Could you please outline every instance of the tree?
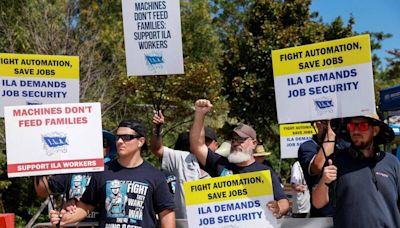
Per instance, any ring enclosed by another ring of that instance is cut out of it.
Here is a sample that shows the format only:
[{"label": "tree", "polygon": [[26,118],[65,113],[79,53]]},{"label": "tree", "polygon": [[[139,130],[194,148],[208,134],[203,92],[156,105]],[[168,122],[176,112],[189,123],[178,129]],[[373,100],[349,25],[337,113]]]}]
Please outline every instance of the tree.
[{"label": "tree", "polygon": [[[102,102],[103,126],[110,130],[115,129],[120,120],[136,116],[145,121],[151,130],[152,108],[148,108],[159,94],[158,90],[162,87],[161,77],[127,77],[126,73],[122,23],[121,1],[76,1],[44,0],[34,1],[21,0],[17,1],[1,1],[0,28],[0,52],[12,53],[52,54],[63,55],[76,55],[80,57],[80,102]],[[221,53],[221,49],[218,38],[211,25],[208,1],[185,1],[181,3],[182,15],[182,25],[184,45],[185,75],[168,76],[161,101],[167,102],[169,107],[166,112],[168,123],[167,128],[173,133],[189,128],[194,100],[201,97],[206,97],[218,104],[223,104],[223,97],[218,96],[222,83],[218,65]],[[32,215],[39,204],[39,200],[31,201],[35,198],[31,180],[27,178],[19,178],[7,179],[4,155],[0,155],[0,167],[2,171],[0,175],[0,199],[5,211],[17,213],[18,226],[22,226]],[[5,149],[4,121],[0,121],[0,148]],[[147,153],[143,156],[154,164],[159,164],[153,155]],[[168,134],[165,141],[168,146],[174,141],[174,134]],[[46,215],[41,218],[47,220]]]}]

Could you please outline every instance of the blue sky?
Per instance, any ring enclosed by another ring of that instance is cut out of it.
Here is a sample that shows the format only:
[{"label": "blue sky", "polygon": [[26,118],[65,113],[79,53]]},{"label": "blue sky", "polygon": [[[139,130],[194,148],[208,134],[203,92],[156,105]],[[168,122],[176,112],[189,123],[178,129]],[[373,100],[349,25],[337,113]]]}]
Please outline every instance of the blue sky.
[{"label": "blue sky", "polygon": [[383,64],[387,64],[384,58],[390,56],[384,51],[396,48],[400,49],[400,0],[312,0],[311,11],[317,11],[325,23],[332,22],[337,16],[341,16],[346,24],[351,14],[355,19],[355,23],[353,27],[353,30],[360,33],[365,31],[390,33],[393,35],[391,38],[387,39],[382,42],[382,49],[378,51],[373,51],[382,59]]}]

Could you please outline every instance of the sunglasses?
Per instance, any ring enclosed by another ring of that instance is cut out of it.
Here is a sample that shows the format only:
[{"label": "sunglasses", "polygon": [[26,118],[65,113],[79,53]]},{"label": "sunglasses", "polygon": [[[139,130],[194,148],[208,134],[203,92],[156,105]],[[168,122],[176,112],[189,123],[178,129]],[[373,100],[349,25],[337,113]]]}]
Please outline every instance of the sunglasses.
[{"label": "sunglasses", "polygon": [[236,142],[241,143],[245,142],[248,138],[249,137],[245,138],[240,137],[236,136],[238,137],[233,137],[231,138],[231,142]]},{"label": "sunglasses", "polygon": [[144,137],[138,134],[134,135],[128,134],[124,134],[122,135],[116,135],[115,138],[116,136],[116,141],[119,141],[117,140],[122,139],[124,142],[132,140],[136,138],[139,138]]},{"label": "sunglasses", "polygon": [[354,132],[356,128],[360,131],[367,131],[369,129],[370,125],[370,123],[369,122],[365,122],[355,123],[351,122],[347,124],[347,128],[349,132]]}]

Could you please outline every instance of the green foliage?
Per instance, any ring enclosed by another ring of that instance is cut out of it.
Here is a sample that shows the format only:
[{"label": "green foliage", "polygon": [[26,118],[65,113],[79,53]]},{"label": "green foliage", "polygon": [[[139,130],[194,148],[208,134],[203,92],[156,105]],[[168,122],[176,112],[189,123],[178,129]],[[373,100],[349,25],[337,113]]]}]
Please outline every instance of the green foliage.
[{"label": "green foliage", "polygon": [[[103,127],[114,131],[121,120],[134,117],[143,120],[149,129],[153,129],[151,121],[155,102],[160,102],[166,118],[166,125],[164,129],[164,145],[172,146],[178,133],[189,129],[192,121],[194,101],[199,98],[207,98],[215,105],[207,120],[207,124],[218,129],[219,135],[226,135],[237,122],[245,122],[253,125],[257,131],[260,140],[273,155],[269,158],[284,180],[289,176],[291,160],[279,163],[279,132],[277,122],[271,56],[272,50],[324,41],[351,36],[355,34],[351,29],[356,19],[351,17],[345,24],[340,17],[328,24],[323,23],[317,12],[309,12],[310,0],[294,0],[280,1],[268,0],[252,1],[240,0],[226,1],[214,0],[210,2],[205,0],[181,1],[181,12],[182,34],[185,75],[141,77],[126,77],[126,69],[121,4],[120,0],[99,1],[23,0],[6,1],[0,0],[0,52],[42,54],[75,55],[80,57],[80,102],[101,102]],[[40,202],[35,196],[31,180],[27,178],[7,179],[5,154],[0,152],[0,212],[16,212],[18,226],[23,226],[36,211]],[[387,69],[382,69],[378,58],[373,56],[376,87],[377,90],[400,83],[400,50],[392,50]],[[371,33],[373,50],[379,48],[382,40],[391,36],[384,33]],[[4,120],[0,119],[0,148],[2,152],[5,148]],[[143,157],[154,165],[158,165],[157,159],[150,152],[144,152]],[[40,221],[47,220],[46,215],[41,215]]]}]

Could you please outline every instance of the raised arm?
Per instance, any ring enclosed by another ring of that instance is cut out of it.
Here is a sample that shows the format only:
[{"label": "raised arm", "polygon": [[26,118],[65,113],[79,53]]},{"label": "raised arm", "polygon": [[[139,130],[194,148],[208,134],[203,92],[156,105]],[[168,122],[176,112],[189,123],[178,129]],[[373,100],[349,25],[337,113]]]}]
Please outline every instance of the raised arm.
[{"label": "raised arm", "polygon": [[[164,117],[161,111],[154,111],[153,120],[153,134],[151,140],[151,149],[152,153],[158,157],[158,158],[162,158],[163,156],[164,150],[163,146],[162,135],[161,133],[164,122]],[[158,133],[157,131],[158,129]]]},{"label": "raised arm", "polygon": [[327,132],[326,133],[321,147],[318,151],[311,163],[310,166],[310,174],[313,175],[319,175],[325,163],[325,160],[324,151],[328,157],[334,152],[335,146],[335,141],[336,135],[332,129],[330,125],[330,122],[328,122]]},{"label": "raised arm", "polygon": [[319,182],[316,187],[312,192],[312,204],[313,204],[315,208],[321,208],[326,205],[329,201],[329,189],[328,184],[336,180],[337,176],[337,168],[333,165],[332,164],[332,160],[329,159],[328,162],[329,165],[324,168],[323,174]]},{"label": "raised arm", "polygon": [[212,107],[212,105],[210,101],[205,99],[200,99],[195,102],[195,114],[193,123],[192,127],[190,131],[190,145],[191,151],[202,165],[205,166],[207,157],[208,149],[207,144],[206,146],[205,142],[204,121],[206,113],[209,112]]},{"label": "raised arm", "polygon": [[52,193],[48,191],[51,191],[48,184],[48,176],[35,176],[34,179],[34,185],[37,196],[41,198],[46,198]]}]

